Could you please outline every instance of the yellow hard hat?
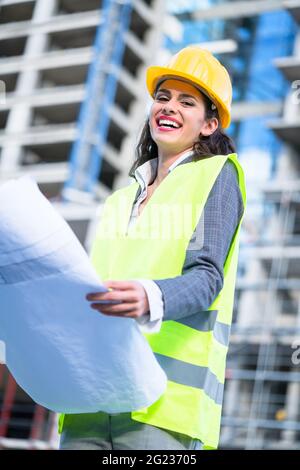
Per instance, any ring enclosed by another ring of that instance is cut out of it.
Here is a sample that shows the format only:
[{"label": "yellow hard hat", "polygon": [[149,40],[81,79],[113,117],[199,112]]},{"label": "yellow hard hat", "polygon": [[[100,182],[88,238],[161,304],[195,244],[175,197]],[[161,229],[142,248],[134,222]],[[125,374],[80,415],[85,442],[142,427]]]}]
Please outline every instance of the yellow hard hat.
[{"label": "yellow hard hat", "polygon": [[218,111],[222,127],[227,128],[230,123],[230,115],[232,96],[232,87],[230,77],[226,69],[209,51],[198,46],[189,46],[184,48],[174,55],[165,66],[151,66],[147,68],[146,75],[146,83],[149,93],[153,97],[158,84],[169,77],[176,78],[176,77],[187,80],[199,88],[203,93],[207,95],[216,106]]}]

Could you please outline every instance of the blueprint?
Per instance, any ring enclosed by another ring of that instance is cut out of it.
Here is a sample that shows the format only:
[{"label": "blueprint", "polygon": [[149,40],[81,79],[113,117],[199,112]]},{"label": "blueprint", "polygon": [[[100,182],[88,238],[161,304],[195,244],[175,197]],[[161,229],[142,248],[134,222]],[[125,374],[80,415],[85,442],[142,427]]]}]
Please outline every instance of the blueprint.
[{"label": "blueprint", "polygon": [[5,345],[6,365],[17,382],[34,401],[53,411],[69,413],[84,413],[102,411],[110,413],[128,412],[149,406],[162,395],[166,387],[166,376],[134,319],[105,316],[90,307],[90,303],[85,299],[86,293],[107,291],[92,265],[87,254],[67,223],[42,194],[33,178],[27,176],[11,180],[0,186],[0,339]]}]

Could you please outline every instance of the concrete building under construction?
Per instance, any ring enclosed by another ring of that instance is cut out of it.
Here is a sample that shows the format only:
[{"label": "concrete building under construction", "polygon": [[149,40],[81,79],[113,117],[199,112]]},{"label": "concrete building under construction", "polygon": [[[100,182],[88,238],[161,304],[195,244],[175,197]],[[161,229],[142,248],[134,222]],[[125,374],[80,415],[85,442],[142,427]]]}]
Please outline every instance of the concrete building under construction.
[{"label": "concrete building under construction", "polygon": [[[300,0],[207,1],[205,6],[195,10],[195,2],[177,2],[181,7],[159,0],[133,0],[129,3],[106,0],[0,0],[0,160],[0,182],[28,173],[35,177],[41,190],[66,219],[88,251],[94,233],[95,222],[101,213],[101,204],[112,191],[129,183],[128,172],[133,161],[136,139],[145,117],[147,97],[144,81],[146,67],[190,42],[201,43],[214,52],[231,72],[235,92],[231,136],[235,139],[248,182],[248,206],[243,225],[231,340],[227,364],[220,448],[241,449],[300,449],[300,163],[300,103],[298,90],[300,77]],[[33,402],[17,385],[5,366],[0,364],[0,448],[57,448],[56,416]],[[266,74],[264,67],[267,62],[271,65]]]}]

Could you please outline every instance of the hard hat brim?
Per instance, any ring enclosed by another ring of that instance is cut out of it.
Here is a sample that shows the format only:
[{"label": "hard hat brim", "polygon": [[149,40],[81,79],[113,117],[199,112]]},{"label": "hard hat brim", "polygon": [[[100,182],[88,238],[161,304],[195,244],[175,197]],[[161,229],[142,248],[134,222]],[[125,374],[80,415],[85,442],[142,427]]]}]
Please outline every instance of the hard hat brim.
[{"label": "hard hat brim", "polygon": [[178,77],[186,80],[197,87],[201,89],[203,93],[207,95],[217,107],[222,127],[227,128],[230,123],[230,115],[225,105],[205,83],[191,75],[171,68],[165,67],[156,66],[152,66],[147,68],[146,75],[146,85],[149,92],[152,98],[158,83],[166,77],[170,77],[174,78]]}]

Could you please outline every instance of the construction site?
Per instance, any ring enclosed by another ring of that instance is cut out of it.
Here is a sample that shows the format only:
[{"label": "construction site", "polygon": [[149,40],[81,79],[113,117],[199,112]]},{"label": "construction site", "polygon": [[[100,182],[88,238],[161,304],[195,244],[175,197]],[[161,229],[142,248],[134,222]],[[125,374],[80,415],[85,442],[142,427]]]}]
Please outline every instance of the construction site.
[{"label": "construction site", "polygon": [[[242,228],[230,345],[227,362],[220,444],[219,449],[285,449],[300,450],[300,106],[300,0],[205,0],[167,1],[159,0],[0,0],[0,184],[28,173],[34,177],[41,191],[66,220],[84,247],[89,252],[104,201],[115,190],[130,183],[128,172],[134,160],[135,147],[151,101],[145,86],[145,70],[151,64],[162,64],[173,54],[188,44],[198,44],[214,53],[229,71],[233,85],[232,121],[228,133],[236,143],[239,159],[245,170],[248,196],[247,208]],[[0,449],[58,449],[57,415],[32,401],[16,382],[5,366],[5,347],[0,341]]]}]

